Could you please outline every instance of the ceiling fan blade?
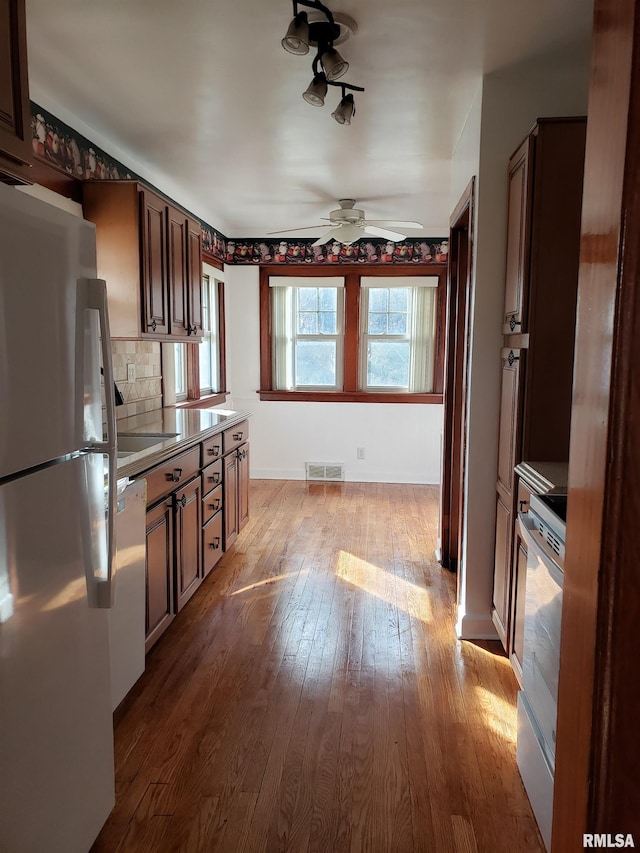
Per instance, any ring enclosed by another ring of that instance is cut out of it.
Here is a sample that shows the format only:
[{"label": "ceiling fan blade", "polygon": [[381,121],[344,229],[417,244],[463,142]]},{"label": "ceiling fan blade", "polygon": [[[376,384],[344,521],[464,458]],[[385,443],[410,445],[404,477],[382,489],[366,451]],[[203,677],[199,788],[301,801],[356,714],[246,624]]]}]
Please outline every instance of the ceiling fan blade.
[{"label": "ceiling fan blade", "polygon": [[399,228],[423,228],[424,226],[420,223],[416,221],[383,220],[366,220],[366,225],[381,226],[388,226],[392,228],[398,227]]},{"label": "ceiling fan blade", "polygon": [[406,235],[393,231],[376,227],[373,227],[368,224],[364,228],[365,233],[381,238],[393,241],[400,241],[405,239]]},{"label": "ceiling fan blade", "polygon": [[312,246],[318,246],[323,245],[333,240],[338,239],[337,234],[340,230],[339,228],[335,228],[329,230],[326,234],[313,243]]},{"label": "ceiling fan blade", "polygon": [[306,230],[317,230],[320,228],[325,228],[329,226],[321,223],[316,225],[304,227],[280,230],[272,232],[267,232],[266,236],[270,236],[274,235],[283,234]]}]

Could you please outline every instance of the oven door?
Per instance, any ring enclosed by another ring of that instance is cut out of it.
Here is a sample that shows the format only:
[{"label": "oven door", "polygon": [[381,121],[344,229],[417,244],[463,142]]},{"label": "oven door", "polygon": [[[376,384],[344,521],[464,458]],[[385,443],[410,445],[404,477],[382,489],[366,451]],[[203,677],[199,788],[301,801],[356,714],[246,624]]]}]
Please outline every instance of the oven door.
[{"label": "oven door", "polygon": [[530,513],[519,513],[518,520],[521,536],[527,547],[527,565],[525,602],[522,688],[537,727],[540,744],[553,774],[554,770],[557,709],[557,699],[562,607],[563,571],[553,558],[550,550],[538,532]]}]

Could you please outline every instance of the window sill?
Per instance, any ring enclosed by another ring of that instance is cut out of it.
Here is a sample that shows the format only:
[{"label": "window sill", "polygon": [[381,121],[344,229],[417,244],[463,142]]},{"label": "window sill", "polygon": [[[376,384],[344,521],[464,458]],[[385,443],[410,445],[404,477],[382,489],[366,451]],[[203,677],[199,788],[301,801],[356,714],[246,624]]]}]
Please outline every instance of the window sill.
[{"label": "window sill", "polygon": [[219,392],[214,394],[206,395],[196,400],[188,400],[177,402],[175,404],[175,408],[206,408],[225,403],[229,392]]},{"label": "window sill", "polygon": [[405,393],[383,392],[356,392],[334,391],[275,391],[261,390],[257,392],[261,400],[272,401],[328,402],[384,403],[389,404],[401,403],[420,404],[443,404],[443,393]]}]

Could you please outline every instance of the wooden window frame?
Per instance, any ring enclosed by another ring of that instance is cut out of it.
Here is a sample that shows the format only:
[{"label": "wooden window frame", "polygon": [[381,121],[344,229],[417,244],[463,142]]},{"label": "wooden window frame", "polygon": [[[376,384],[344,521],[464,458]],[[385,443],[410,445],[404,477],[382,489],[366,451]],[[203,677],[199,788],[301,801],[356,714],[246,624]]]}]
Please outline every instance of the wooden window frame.
[{"label": "wooden window frame", "polygon": [[[226,379],[226,341],[225,318],[224,283],[221,279],[216,281],[217,286],[218,314],[218,323],[217,336],[219,352],[219,371],[220,385],[223,390],[211,394],[201,395],[200,386],[198,344],[185,343],[186,349],[186,365],[187,397],[184,401],[176,402],[176,408],[195,408],[212,407],[226,402],[228,394]],[[203,256],[204,261],[209,265],[222,271],[222,264],[207,256]]]},{"label": "wooden window frame", "polygon": [[[444,363],[446,323],[447,266],[424,264],[409,267],[388,267],[366,265],[342,265],[338,267],[292,267],[284,269],[280,266],[268,265],[260,266],[260,388],[258,392],[260,400],[281,401],[440,404],[443,402],[444,382]],[[358,371],[360,336],[360,280],[361,276],[409,277],[426,275],[438,277],[438,284],[434,381],[434,391],[430,393],[383,391],[372,392],[359,390],[359,375]],[[338,275],[344,276],[345,284],[343,367],[343,391],[321,391],[315,390],[293,391],[274,390],[273,385],[271,301],[269,283],[270,276],[313,277],[334,277]]]}]

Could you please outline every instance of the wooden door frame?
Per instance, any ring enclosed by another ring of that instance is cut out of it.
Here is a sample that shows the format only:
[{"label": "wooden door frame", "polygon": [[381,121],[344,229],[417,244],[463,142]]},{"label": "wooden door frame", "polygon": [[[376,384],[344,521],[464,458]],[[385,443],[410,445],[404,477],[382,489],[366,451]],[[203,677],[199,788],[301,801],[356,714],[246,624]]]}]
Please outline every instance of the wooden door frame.
[{"label": "wooden door frame", "polygon": [[640,412],[640,370],[636,346],[640,333],[640,164],[637,153],[640,137],[640,104],[636,95],[640,81],[640,0],[595,0],[585,168],[569,473],[569,491],[559,683],[552,853],[569,853],[583,849],[583,833],[634,833],[636,845],[640,840],[640,790],[637,767],[640,756],[640,727],[636,724],[640,693],[637,675],[637,615],[640,604],[638,569],[640,562],[640,445],[637,434]]},{"label": "wooden door frame", "polygon": [[444,398],[444,416],[441,471],[440,528],[439,560],[442,566],[453,571],[458,570],[463,525],[466,433],[466,391],[469,351],[469,313],[472,272],[475,184],[475,176],[467,186],[450,217],[449,252],[449,264],[447,286],[447,319]]}]

